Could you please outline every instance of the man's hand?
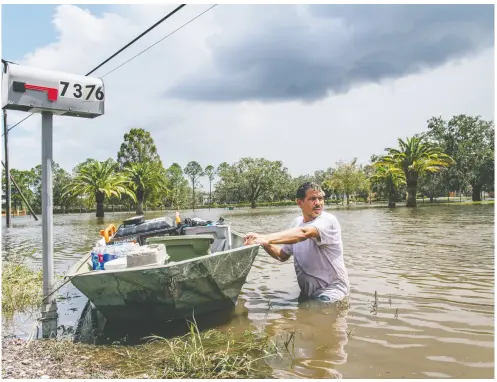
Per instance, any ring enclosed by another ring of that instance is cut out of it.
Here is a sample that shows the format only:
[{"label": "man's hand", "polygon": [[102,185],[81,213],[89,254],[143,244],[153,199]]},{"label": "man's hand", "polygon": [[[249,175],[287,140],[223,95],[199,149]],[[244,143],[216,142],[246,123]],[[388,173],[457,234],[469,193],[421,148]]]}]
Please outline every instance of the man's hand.
[{"label": "man's hand", "polygon": [[245,236],[245,240],[244,245],[261,244],[259,245],[267,246],[268,244],[268,240],[266,236],[264,235],[259,234],[255,233],[249,233]]}]

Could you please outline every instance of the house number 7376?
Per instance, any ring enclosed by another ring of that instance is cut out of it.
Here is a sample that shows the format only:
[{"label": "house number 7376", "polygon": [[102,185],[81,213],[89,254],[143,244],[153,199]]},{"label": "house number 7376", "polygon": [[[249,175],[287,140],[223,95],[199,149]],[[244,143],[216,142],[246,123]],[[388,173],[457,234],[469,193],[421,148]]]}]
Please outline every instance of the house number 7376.
[{"label": "house number 7376", "polygon": [[82,99],[86,101],[96,101],[94,100],[102,101],[104,98],[104,93],[101,86],[93,85],[82,85],[78,83],[73,83],[66,81],[60,81],[59,90],[61,97],[73,98],[78,99]]}]

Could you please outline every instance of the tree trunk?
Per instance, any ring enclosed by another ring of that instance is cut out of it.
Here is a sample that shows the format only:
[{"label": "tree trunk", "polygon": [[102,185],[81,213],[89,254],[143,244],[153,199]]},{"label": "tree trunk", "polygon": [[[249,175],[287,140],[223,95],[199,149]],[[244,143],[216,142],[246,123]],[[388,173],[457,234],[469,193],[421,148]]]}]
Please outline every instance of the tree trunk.
[{"label": "tree trunk", "polygon": [[143,200],[139,200],[137,201],[136,214],[139,215],[143,215],[144,211],[143,210]]},{"label": "tree trunk", "polygon": [[104,217],[104,206],[103,201],[101,202],[97,202],[96,211],[96,217]]},{"label": "tree trunk", "polygon": [[434,198],[432,193],[430,196],[430,203],[433,203],[434,202]]},{"label": "tree trunk", "polygon": [[104,206],[105,194],[101,192],[96,192],[95,198],[97,206],[96,211],[96,217],[102,218],[103,216],[104,218]]},{"label": "tree trunk", "polygon": [[209,210],[212,206],[212,202],[211,191],[211,180],[209,183]]},{"label": "tree trunk", "polygon": [[347,192],[346,196],[347,200],[347,205],[349,205],[349,195]]},{"label": "tree trunk", "polygon": [[143,204],[144,206],[144,191],[140,188],[139,187],[136,191],[136,197],[137,201],[136,208],[136,214],[139,215],[143,215],[144,213]]},{"label": "tree trunk", "polygon": [[192,186],[192,192],[193,198],[192,202],[193,206],[193,212],[195,209],[195,189],[193,185]]},{"label": "tree trunk", "polygon": [[391,208],[395,208],[396,206],[396,192],[394,184],[390,176],[387,181],[389,189],[388,196],[389,204],[388,202],[388,207]]},{"label": "tree trunk", "polygon": [[411,182],[407,184],[407,190],[408,194],[406,206],[409,207],[415,207],[417,206],[416,202],[416,198],[417,182]]},{"label": "tree trunk", "polygon": [[391,208],[395,208],[396,206],[396,202],[395,193],[389,193],[389,198],[388,207]]},{"label": "tree trunk", "polygon": [[251,208],[254,209],[256,208],[256,201],[254,198],[251,202]]},{"label": "tree trunk", "polygon": [[481,192],[482,186],[480,185],[472,185],[472,200],[473,202],[477,201],[481,201]]}]

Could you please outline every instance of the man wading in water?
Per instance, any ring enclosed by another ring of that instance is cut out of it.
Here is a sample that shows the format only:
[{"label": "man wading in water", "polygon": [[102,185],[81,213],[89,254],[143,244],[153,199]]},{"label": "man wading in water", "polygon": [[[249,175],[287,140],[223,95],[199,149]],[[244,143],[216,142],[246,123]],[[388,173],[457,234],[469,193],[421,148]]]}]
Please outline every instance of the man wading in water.
[{"label": "man wading in water", "polygon": [[302,211],[302,215],[293,220],[291,228],[287,230],[267,235],[252,233],[246,235],[244,245],[259,244],[263,246],[266,252],[274,258],[283,262],[287,260],[293,255],[296,274],[301,291],[300,299],[313,299],[332,302],[342,301],[349,293],[349,281],[343,258],[343,248],[340,224],[335,216],[324,211],[324,193],[319,185],[309,181],[299,187],[296,194],[296,201]]}]

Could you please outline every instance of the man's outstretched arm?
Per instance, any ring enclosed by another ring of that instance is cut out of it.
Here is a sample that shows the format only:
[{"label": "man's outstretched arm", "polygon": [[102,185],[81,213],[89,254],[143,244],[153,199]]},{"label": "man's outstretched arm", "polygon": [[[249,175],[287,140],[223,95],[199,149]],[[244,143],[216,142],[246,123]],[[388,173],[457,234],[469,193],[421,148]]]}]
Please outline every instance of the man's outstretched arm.
[{"label": "man's outstretched arm", "polygon": [[313,226],[307,226],[305,227],[299,227],[291,228],[287,230],[265,235],[258,234],[254,233],[248,233],[245,238],[245,245],[249,245],[255,243],[264,245],[267,244],[293,244],[315,237],[319,237],[319,231]]}]

